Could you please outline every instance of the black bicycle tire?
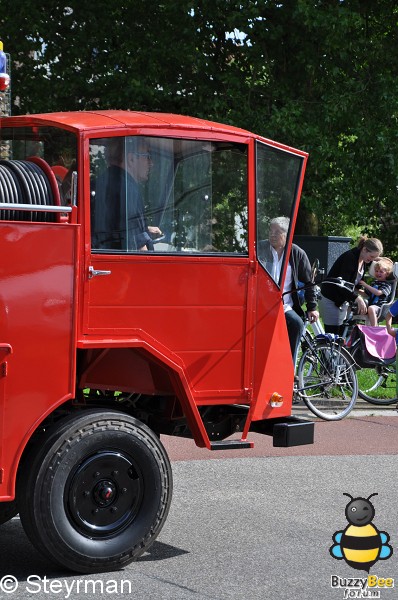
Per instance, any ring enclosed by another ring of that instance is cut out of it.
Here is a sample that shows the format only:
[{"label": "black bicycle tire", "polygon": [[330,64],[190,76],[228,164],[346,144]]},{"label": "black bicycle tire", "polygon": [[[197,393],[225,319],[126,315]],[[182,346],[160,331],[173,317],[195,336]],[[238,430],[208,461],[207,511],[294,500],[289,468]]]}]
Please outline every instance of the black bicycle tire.
[{"label": "black bicycle tire", "polygon": [[[358,379],[358,394],[360,398],[373,405],[386,406],[392,405],[398,403],[398,397],[394,396],[393,398],[374,398],[370,396],[360,389]],[[351,355],[355,361],[355,354],[359,348],[359,343],[355,343],[350,350]],[[374,389],[377,390],[383,384],[384,380],[383,376],[380,376],[378,385],[376,385]],[[364,368],[372,370],[376,370],[377,364],[374,368],[370,367],[362,367],[358,366],[358,370],[363,370]],[[358,360],[356,363],[358,364]]]},{"label": "black bicycle tire", "polygon": [[[304,351],[298,367],[297,373],[299,381],[299,389],[300,396],[310,411],[316,416],[323,419],[323,420],[332,421],[340,420],[348,415],[354,408],[358,394],[358,385],[355,368],[355,365],[351,355],[344,347],[334,346],[333,351],[340,355],[343,359],[344,363],[349,366],[349,369],[352,374],[353,384],[353,388],[350,400],[343,410],[335,414],[330,414],[321,410],[311,402],[311,399],[302,392],[306,389],[303,385],[303,371],[306,359],[309,354],[314,352],[313,345],[312,345],[304,350]],[[333,346],[328,340],[316,342],[315,351],[318,357],[319,350],[330,350]],[[336,385],[339,386],[338,382]]]}]

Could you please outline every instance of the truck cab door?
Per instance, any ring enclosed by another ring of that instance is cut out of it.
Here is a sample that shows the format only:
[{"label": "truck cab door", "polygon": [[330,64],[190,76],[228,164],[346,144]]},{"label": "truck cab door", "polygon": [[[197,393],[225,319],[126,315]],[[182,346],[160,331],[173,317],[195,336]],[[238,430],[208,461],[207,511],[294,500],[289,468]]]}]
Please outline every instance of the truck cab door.
[{"label": "truck cab door", "polygon": [[223,141],[146,136],[91,139],[90,148],[92,190],[91,217],[91,259],[88,277],[88,303],[84,329],[85,339],[110,341],[114,344],[151,347],[178,363],[184,371],[195,396],[201,404],[219,398],[220,402],[241,402],[246,399],[245,366],[248,281],[251,270],[248,247],[248,144],[230,137]]},{"label": "truck cab door", "polygon": [[[306,154],[258,141],[256,145],[256,249],[258,264],[256,303],[256,341],[255,345],[253,397],[257,400],[253,412],[253,420],[273,417],[290,415],[293,388],[294,370],[284,312],[284,290],[299,200],[303,182],[306,160]],[[273,394],[280,396],[282,400],[279,407],[272,400]],[[289,289],[295,282],[290,278]],[[282,231],[287,229],[287,233],[281,236]],[[280,254],[280,246],[284,246]]]}]

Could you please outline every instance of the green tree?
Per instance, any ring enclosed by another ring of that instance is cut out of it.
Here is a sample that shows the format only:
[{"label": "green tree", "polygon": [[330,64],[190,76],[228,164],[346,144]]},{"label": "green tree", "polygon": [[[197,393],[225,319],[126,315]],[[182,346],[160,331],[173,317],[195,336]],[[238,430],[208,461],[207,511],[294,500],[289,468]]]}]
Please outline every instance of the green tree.
[{"label": "green tree", "polygon": [[13,60],[12,81],[13,113],[116,108],[178,112],[234,124],[307,151],[310,155],[299,221],[301,232],[328,235],[344,234],[348,226],[356,226],[384,240],[388,254],[394,253],[398,222],[397,190],[398,182],[398,62],[397,58],[398,10],[395,0],[202,0],[193,3],[186,0],[106,0],[61,2],[57,0],[2,0],[0,35]]}]

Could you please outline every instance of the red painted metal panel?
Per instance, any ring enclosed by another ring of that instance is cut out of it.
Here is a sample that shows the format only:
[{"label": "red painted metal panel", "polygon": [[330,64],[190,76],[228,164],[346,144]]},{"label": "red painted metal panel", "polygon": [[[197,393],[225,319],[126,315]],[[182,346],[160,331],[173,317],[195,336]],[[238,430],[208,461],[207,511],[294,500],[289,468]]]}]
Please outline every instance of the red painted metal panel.
[{"label": "red painted metal panel", "polygon": [[185,131],[189,136],[196,130],[202,133],[207,132],[213,137],[216,133],[219,140],[225,135],[235,135],[241,137],[258,139],[268,143],[273,146],[281,148],[302,156],[307,157],[306,153],[255,134],[240,128],[193,117],[166,113],[156,113],[116,110],[106,110],[104,111],[77,111],[28,115],[12,117],[5,117],[0,120],[0,127],[6,127],[36,125],[58,126],[88,135],[99,135],[98,130],[103,129],[105,134],[109,136],[109,129],[122,131],[126,129],[134,130],[145,128],[149,136],[151,128],[158,135],[162,135],[162,129],[166,135],[170,129]]},{"label": "red painted metal panel", "polygon": [[4,411],[5,395],[6,379],[8,372],[8,364],[7,359],[12,352],[12,348],[10,344],[1,343],[0,345],[0,486],[4,479],[4,470],[1,466],[3,463],[3,448],[1,442],[3,438],[4,422]]},{"label": "red painted metal panel", "polygon": [[12,353],[8,359],[8,371],[0,407],[6,424],[0,444],[3,451],[0,467],[4,469],[5,483],[0,486],[0,498],[9,496],[12,492],[12,472],[32,429],[59,404],[74,395],[75,348],[75,271],[79,263],[77,252],[78,227],[69,225],[0,222],[0,320],[0,345],[9,344],[12,348]]},{"label": "red painted metal panel", "polygon": [[[253,420],[258,420],[290,415],[294,376],[294,371],[280,291],[263,270],[259,268],[257,282],[256,333],[256,351],[253,364],[254,376],[253,396],[257,401],[252,414]],[[283,406],[276,408],[270,406],[269,401],[275,391],[284,398]]]},{"label": "red painted metal panel", "polygon": [[111,270],[110,276],[94,278],[89,281],[89,308],[85,334],[124,336],[140,331],[150,336],[181,360],[194,395],[211,399],[229,396],[235,400],[245,398],[244,363],[247,284],[249,273],[249,262],[247,258],[223,260],[216,258],[143,256],[92,257],[94,269]]},{"label": "red painted metal panel", "polygon": [[135,128],[139,127],[174,128],[181,128],[186,130],[193,129],[226,133],[249,134],[245,130],[235,127],[186,116],[162,113],[152,113],[116,110],[106,111],[76,111],[57,113],[47,113],[6,118],[2,120],[3,126],[16,126],[24,124],[36,124],[60,126],[87,132],[91,130],[123,127]]}]

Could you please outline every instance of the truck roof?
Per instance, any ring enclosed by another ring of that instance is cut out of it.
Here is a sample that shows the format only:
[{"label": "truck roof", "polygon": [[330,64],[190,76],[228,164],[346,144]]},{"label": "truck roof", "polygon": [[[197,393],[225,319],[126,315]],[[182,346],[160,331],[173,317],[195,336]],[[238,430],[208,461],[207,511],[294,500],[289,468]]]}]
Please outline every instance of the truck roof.
[{"label": "truck roof", "polygon": [[77,132],[88,133],[106,129],[121,129],[125,128],[134,129],[176,129],[206,132],[211,132],[215,135],[220,134],[238,136],[247,139],[248,137],[270,142],[274,145],[306,156],[307,153],[276,142],[238,127],[233,126],[194,117],[169,113],[132,111],[124,110],[103,110],[101,111],[77,111],[34,114],[19,116],[4,117],[0,119],[0,127],[9,127],[25,125],[58,126]]},{"label": "truck roof", "polygon": [[195,129],[200,130],[211,130],[228,133],[254,136],[249,132],[233,126],[218,123],[198,118],[168,113],[162,113],[119,110],[105,110],[101,111],[78,111],[35,114],[3,118],[0,123],[5,126],[21,125],[21,121],[28,123],[55,125],[65,126],[80,131],[86,131],[92,129],[112,127],[147,127]]}]

